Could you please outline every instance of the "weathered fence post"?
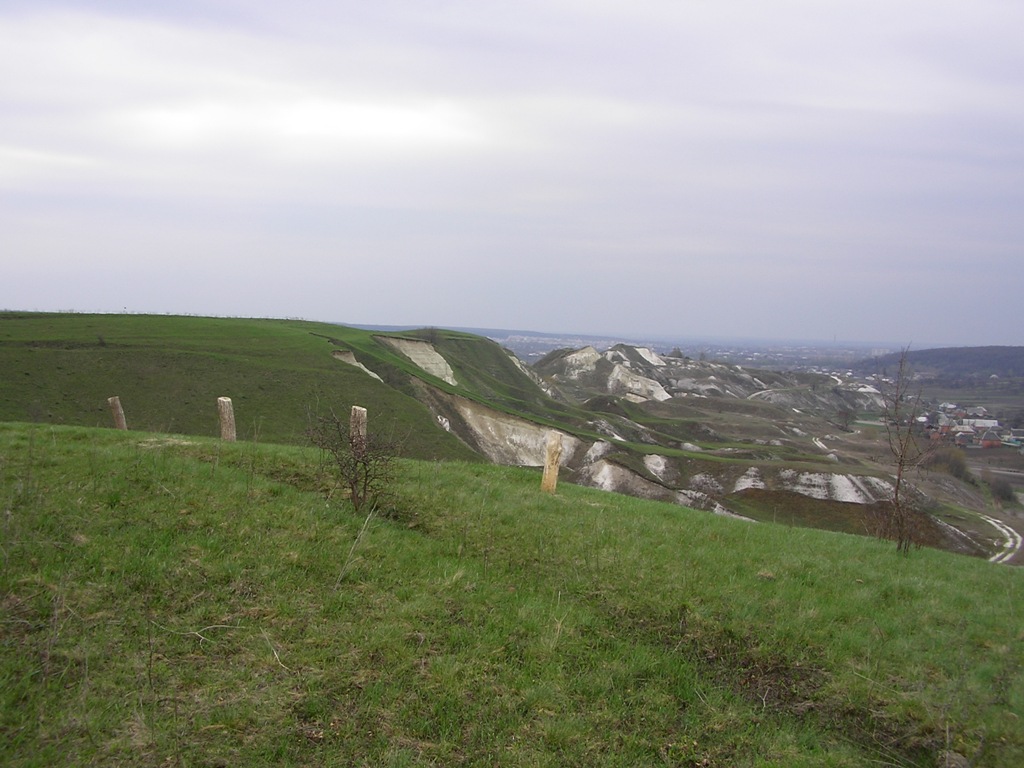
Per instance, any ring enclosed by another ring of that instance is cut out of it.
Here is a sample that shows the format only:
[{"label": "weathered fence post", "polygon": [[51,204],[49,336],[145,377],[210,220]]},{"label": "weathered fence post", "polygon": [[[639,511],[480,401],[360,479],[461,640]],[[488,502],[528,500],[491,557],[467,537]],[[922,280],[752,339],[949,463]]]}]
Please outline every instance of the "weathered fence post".
[{"label": "weathered fence post", "polygon": [[366,451],[367,441],[367,409],[359,406],[352,406],[350,416],[350,434],[349,432],[350,445],[353,455],[357,458],[362,458]]},{"label": "weathered fence post", "polygon": [[232,400],[228,397],[219,397],[217,402],[221,431],[221,439],[226,441],[233,442],[236,440],[236,431]]},{"label": "weathered fence post", "polygon": [[554,493],[556,489],[562,449],[562,443],[561,434],[555,430],[547,433],[546,452],[541,488],[545,492]]},{"label": "weathered fence post", "polygon": [[121,430],[126,430],[128,429],[123,409],[118,396],[115,396],[108,398],[108,404],[112,412],[115,428]]}]

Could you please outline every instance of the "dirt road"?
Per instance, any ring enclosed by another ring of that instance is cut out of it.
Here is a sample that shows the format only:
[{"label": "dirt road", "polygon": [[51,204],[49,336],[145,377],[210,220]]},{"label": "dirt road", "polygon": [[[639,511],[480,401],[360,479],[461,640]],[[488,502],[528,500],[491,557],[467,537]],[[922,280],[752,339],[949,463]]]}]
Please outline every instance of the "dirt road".
[{"label": "dirt road", "polygon": [[1021,550],[1024,539],[1019,531],[1003,521],[987,515],[981,516],[997,529],[1005,538],[1002,550],[991,556],[988,561],[995,563],[1014,564],[1022,564]]}]

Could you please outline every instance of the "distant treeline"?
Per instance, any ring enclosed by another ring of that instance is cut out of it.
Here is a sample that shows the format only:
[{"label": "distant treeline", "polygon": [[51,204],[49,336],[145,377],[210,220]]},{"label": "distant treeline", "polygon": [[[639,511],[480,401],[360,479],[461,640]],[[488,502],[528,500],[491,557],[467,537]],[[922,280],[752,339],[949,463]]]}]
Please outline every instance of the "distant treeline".
[{"label": "distant treeline", "polygon": [[[1024,346],[986,346],[982,347],[957,347],[915,350],[911,349],[907,355],[907,360],[915,374],[930,375],[945,377],[987,377],[996,376],[1010,378],[1024,378]],[[898,368],[900,353],[893,353],[885,356],[870,358],[861,362],[857,367],[860,371],[894,374]]]}]

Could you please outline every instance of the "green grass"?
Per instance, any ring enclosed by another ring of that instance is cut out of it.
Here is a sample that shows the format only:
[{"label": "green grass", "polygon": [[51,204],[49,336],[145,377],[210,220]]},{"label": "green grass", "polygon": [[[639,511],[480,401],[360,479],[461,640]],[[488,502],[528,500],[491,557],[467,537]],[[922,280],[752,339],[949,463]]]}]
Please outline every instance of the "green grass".
[{"label": "green grass", "polygon": [[1022,571],[926,549],[897,557],[891,545],[864,538],[739,521],[563,484],[556,495],[541,494],[538,472],[461,462],[401,461],[388,514],[366,519],[323,497],[317,455],[303,448],[83,428],[0,424],[0,606],[0,720],[6,765],[536,765],[930,766],[947,746],[986,766],[1016,766],[1024,763],[1024,628]]},{"label": "green grass", "polygon": [[[467,459],[475,455],[453,436],[438,428],[429,410],[412,396],[407,381],[415,366],[375,341],[370,332],[327,324],[285,320],[119,315],[7,313],[0,315],[0,368],[7,373],[0,389],[0,419],[94,426],[112,425],[106,398],[119,395],[130,429],[213,436],[219,434],[216,400],[221,396],[232,397],[239,437],[274,442],[303,443],[309,409],[333,407],[344,412],[354,404],[368,408],[375,429],[401,437],[410,456]],[[352,349],[359,360],[384,379],[385,384],[330,356],[335,349]]]}]

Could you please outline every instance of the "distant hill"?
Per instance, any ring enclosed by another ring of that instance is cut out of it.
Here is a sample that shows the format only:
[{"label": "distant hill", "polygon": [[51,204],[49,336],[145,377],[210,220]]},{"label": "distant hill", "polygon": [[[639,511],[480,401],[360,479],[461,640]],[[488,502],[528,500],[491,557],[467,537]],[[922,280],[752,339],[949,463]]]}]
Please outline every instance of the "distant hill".
[{"label": "distant hill", "polygon": [[[980,347],[956,347],[915,350],[911,349],[906,357],[916,374],[946,377],[989,377],[993,376],[1018,378],[1024,376],[1024,346],[984,346]],[[855,370],[866,372],[885,372],[898,366],[900,353],[893,353],[888,355],[866,359],[855,366]]]}]

